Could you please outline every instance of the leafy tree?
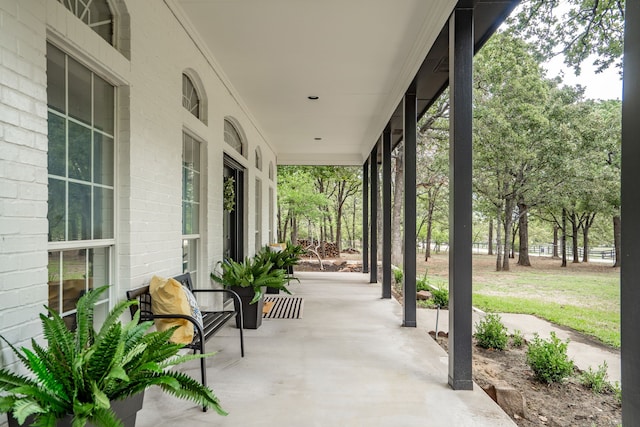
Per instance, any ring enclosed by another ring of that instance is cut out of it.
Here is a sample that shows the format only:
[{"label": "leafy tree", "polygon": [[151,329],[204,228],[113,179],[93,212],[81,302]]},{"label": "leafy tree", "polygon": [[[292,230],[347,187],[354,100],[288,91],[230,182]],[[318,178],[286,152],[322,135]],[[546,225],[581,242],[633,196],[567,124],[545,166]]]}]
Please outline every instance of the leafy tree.
[{"label": "leafy tree", "polygon": [[309,220],[316,220],[322,217],[322,210],[327,204],[327,200],[325,196],[316,192],[314,186],[314,180],[309,167],[287,166],[278,166],[278,232],[280,241],[286,241],[287,232],[290,224],[291,228],[291,241],[296,243],[298,235],[298,226],[300,218],[306,218]]},{"label": "leafy tree", "polygon": [[[563,93],[553,90],[556,82],[545,79],[538,60],[531,52],[529,45],[505,32],[494,36],[476,56],[475,65],[475,91],[474,162],[476,170],[475,187],[479,195],[487,204],[495,209],[489,216],[495,215],[504,233],[504,249],[501,260],[497,259],[497,270],[509,270],[509,254],[511,250],[514,221],[526,215],[529,206],[541,203],[552,192],[560,177],[554,173],[562,163],[562,147],[550,132],[552,109],[565,103]],[[525,251],[527,235],[526,221],[520,223],[521,257],[526,255],[527,261],[520,264],[528,265],[528,256]]]},{"label": "leafy tree", "polygon": [[535,41],[536,52],[546,59],[559,54],[564,55],[564,62],[575,70],[576,74],[580,74],[581,64],[590,56],[594,54],[597,71],[601,71],[614,64],[621,69],[623,49],[624,23],[624,0],[523,0],[518,11],[510,21],[512,31],[528,39]]}]

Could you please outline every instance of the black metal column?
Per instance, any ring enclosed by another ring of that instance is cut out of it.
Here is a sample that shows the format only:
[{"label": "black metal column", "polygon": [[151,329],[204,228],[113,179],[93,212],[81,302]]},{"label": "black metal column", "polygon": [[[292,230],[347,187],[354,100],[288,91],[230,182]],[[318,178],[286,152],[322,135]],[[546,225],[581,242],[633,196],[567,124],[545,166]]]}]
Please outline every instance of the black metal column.
[{"label": "black metal column", "polygon": [[473,9],[456,9],[449,20],[449,73],[450,95],[450,143],[449,188],[450,193],[449,210],[449,374],[448,382],[454,390],[472,390],[472,247],[472,81],[473,39]]},{"label": "black metal column", "polygon": [[391,298],[391,282],[392,278],[391,263],[391,211],[392,207],[391,200],[391,155],[392,149],[391,134],[391,130],[388,125],[383,132],[382,145],[382,213],[383,217],[382,232],[382,298]]},{"label": "black metal column", "polygon": [[363,242],[362,253],[363,273],[369,273],[369,239],[368,241],[369,225],[368,221],[369,215],[369,204],[368,200],[369,186],[369,168],[368,159],[364,161],[363,170],[363,217],[362,224]]},{"label": "black metal column", "polygon": [[370,224],[371,229],[370,234],[371,238],[370,247],[370,283],[376,283],[378,274],[377,251],[378,235],[377,237],[378,219],[378,165],[377,160],[378,146],[378,142],[376,142],[372,149],[370,157],[370,202],[371,209]]},{"label": "black metal column", "polygon": [[640,2],[628,1],[625,4],[625,27],[623,84],[622,125],[621,220],[622,227],[621,246],[621,336],[622,416],[622,425],[627,426],[640,425],[640,354],[640,335],[637,328],[640,323],[640,265],[640,255],[640,193],[636,190],[640,179],[640,145],[638,138],[640,131],[640,83],[637,78],[640,72]]},{"label": "black metal column", "polygon": [[405,94],[403,103],[404,111],[403,123],[404,139],[404,239],[403,276],[404,280],[403,301],[403,327],[417,327],[416,316],[416,161],[417,139],[417,100],[415,82],[412,83]]}]

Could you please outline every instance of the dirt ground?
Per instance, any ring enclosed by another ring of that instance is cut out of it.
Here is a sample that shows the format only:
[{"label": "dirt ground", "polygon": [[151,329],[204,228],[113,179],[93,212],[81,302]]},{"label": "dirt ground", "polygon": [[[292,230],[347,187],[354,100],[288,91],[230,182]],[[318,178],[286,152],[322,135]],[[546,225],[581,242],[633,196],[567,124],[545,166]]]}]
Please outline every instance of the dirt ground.
[{"label": "dirt ground", "polygon": [[[482,388],[503,381],[520,392],[524,397],[526,408],[526,417],[522,418],[509,414],[518,426],[525,427],[543,426],[558,427],[589,427],[620,426],[622,417],[621,407],[612,391],[597,395],[579,383],[578,373],[563,383],[547,385],[538,381],[533,377],[533,373],[526,363],[526,346],[519,348],[511,347],[504,351],[488,350],[474,345],[473,364],[473,380]],[[439,337],[438,342],[446,350],[447,338]]]},{"label": "dirt ground", "polygon": [[[597,395],[579,383],[579,373],[561,384],[548,385],[534,380],[533,373],[526,364],[526,346],[519,348],[511,347],[504,351],[485,350],[474,345],[473,364],[473,379],[481,388],[497,382],[505,382],[523,394],[526,404],[526,418],[509,414],[518,426],[525,427],[543,426],[556,427],[592,427],[617,426],[621,425],[621,407],[612,391]],[[442,255],[433,258],[427,263],[419,259],[418,269],[428,267],[430,275],[447,278],[447,257]],[[577,270],[606,271],[612,268],[606,264],[574,265],[570,264],[566,270],[568,275]],[[491,270],[495,266],[493,257],[481,257],[480,266],[474,261],[474,275]],[[542,258],[534,260],[533,269],[550,269],[560,263],[556,260]],[[300,271],[319,270],[316,263],[305,263],[296,269]],[[324,271],[338,271],[333,265],[342,264],[333,260]],[[440,337],[437,342],[446,349],[447,339]],[[520,267],[514,261],[511,267],[514,274]],[[358,259],[352,255],[344,258]]]}]

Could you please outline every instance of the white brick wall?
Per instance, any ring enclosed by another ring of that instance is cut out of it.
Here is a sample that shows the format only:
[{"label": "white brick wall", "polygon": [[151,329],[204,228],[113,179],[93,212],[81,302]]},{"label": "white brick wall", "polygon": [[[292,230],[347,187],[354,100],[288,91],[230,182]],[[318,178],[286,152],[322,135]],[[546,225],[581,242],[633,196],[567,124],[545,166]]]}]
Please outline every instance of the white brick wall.
[{"label": "white brick wall", "polygon": [[[46,137],[47,129],[46,114],[45,27],[43,1],[5,1],[0,3],[0,333],[16,345],[24,345],[40,331],[38,316],[47,297],[47,176]],[[12,365],[16,360],[3,342],[0,346],[0,360],[3,366]]]},{"label": "white brick wall", "polygon": [[[112,295],[121,298],[126,290],[148,281],[153,274],[172,275],[181,272],[181,174],[182,132],[186,129],[202,142],[204,155],[202,169],[204,196],[201,200],[203,219],[200,267],[201,286],[208,285],[207,272],[222,256],[222,190],[223,152],[239,157],[224,143],[223,120],[230,115],[240,124],[247,139],[248,159],[238,159],[246,168],[245,253],[251,254],[254,247],[254,183],[257,175],[263,182],[263,244],[268,241],[268,187],[275,184],[268,179],[268,166],[276,157],[223,82],[164,2],[160,0],[117,2],[126,5],[131,23],[130,60],[105,42],[55,0],[1,0],[0,5],[0,333],[19,345],[39,332],[38,314],[47,300],[47,172],[46,41],[51,42],[118,87],[118,107],[116,167],[116,287]],[[186,113],[181,104],[182,71],[193,70],[201,80],[208,102],[206,125]],[[260,145],[263,157],[263,171],[253,170],[255,147]],[[13,363],[0,343],[0,360],[3,365]]]}]

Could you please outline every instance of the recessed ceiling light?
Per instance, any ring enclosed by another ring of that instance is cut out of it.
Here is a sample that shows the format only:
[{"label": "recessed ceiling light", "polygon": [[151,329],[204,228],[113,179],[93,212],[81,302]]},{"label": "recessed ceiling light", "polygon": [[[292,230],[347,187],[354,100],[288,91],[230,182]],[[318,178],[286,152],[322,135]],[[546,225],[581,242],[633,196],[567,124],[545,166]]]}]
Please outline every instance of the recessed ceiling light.
[{"label": "recessed ceiling light", "polygon": [[320,137],[316,137],[313,139],[318,141],[323,139]]},{"label": "recessed ceiling light", "polygon": [[317,96],[315,96],[311,95],[313,96],[308,96],[308,99],[311,100],[317,100],[320,98]]}]

